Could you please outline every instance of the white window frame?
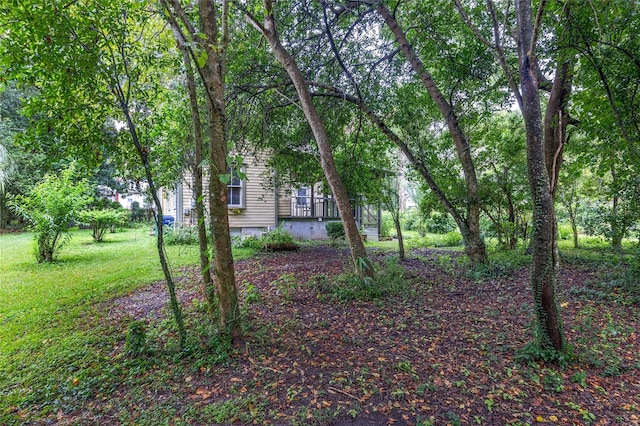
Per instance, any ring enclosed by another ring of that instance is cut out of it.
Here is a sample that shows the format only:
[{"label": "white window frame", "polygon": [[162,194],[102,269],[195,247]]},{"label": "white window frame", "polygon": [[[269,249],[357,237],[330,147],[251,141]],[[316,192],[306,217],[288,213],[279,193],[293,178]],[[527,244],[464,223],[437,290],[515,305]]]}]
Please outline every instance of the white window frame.
[{"label": "white window frame", "polygon": [[[311,207],[310,206],[310,188],[308,187],[298,187],[296,190],[296,207],[307,208]],[[301,192],[304,192],[304,195],[301,195]]]},{"label": "white window frame", "polygon": [[[241,208],[245,208],[245,199],[246,185],[245,180],[240,178],[236,176],[234,178],[236,167],[234,166],[228,166],[227,172],[229,175],[229,180],[227,184],[227,207],[230,209]],[[232,199],[230,191],[237,188],[239,189],[239,203],[231,203]],[[243,175],[245,172],[245,168],[241,166],[240,171]]]}]

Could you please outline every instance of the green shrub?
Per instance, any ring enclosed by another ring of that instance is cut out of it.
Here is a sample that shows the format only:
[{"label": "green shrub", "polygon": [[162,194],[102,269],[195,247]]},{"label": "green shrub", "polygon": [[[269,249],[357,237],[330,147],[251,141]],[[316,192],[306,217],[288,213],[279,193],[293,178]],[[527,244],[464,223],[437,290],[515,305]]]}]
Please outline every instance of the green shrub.
[{"label": "green shrub", "polygon": [[198,243],[198,230],[196,225],[181,224],[183,225],[167,226],[163,227],[165,237],[164,237],[166,245],[192,245]]},{"label": "green shrub", "polygon": [[236,247],[257,250],[295,250],[300,247],[295,242],[292,235],[280,227],[278,227],[273,230],[263,234],[259,237],[255,236],[237,237],[235,245]]},{"label": "green shrub", "polygon": [[90,201],[90,190],[86,180],[77,180],[74,169],[72,165],[58,176],[49,174],[45,176],[43,180],[34,186],[28,196],[17,196],[9,199],[9,204],[12,209],[30,223],[29,228],[33,231],[36,242],[36,258],[38,262],[53,262],[70,237],[68,233],[78,214]]},{"label": "green shrub", "polygon": [[260,238],[256,236],[251,236],[243,237],[237,236],[237,247],[242,248],[258,250],[258,251],[263,249],[263,244]]},{"label": "green shrub", "polygon": [[405,280],[403,268],[398,262],[397,258],[390,257],[385,259],[385,263],[383,266],[379,265],[375,266],[376,271],[373,279],[369,278],[363,278],[356,274],[344,274],[337,277],[333,282],[329,281],[326,275],[318,275],[312,278],[308,285],[317,292],[319,298],[327,298],[343,302],[347,302],[355,300],[365,301],[369,301],[404,292],[408,289],[410,282]]},{"label": "green shrub", "polygon": [[388,237],[392,235],[395,230],[395,225],[391,213],[387,212],[383,212],[382,214],[380,228],[381,228],[380,232],[380,236]]},{"label": "green shrub", "polygon": [[418,208],[412,208],[401,213],[401,220],[405,229],[409,231],[420,231],[421,227],[424,231],[423,217]]},{"label": "green shrub", "polygon": [[456,226],[455,222],[450,215],[445,213],[433,212],[429,217],[426,222],[426,230],[428,233],[445,234],[456,230]]},{"label": "green shrub", "polygon": [[128,213],[122,209],[117,209],[106,208],[108,209],[92,210],[79,212],[78,217],[78,221],[92,228],[92,237],[95,243],[103,241],[106,230],[113,226],[126,224]]},{"label": "green shrub", "polygon": [[434,240],[434,247],[452,247],[459,246],[462,242],[462,237],[458,231],[452,231],[443,235],[438,239]]},{"label": "green shrub", "polygon": [[292,235],[281,227],[278,227],[264,234],[260,238],[264,250],[296,250],[300,247],[294,242]]},{"label": "green shrub", "polygon": [[135,223],[139,223],[152,220],[153,215],[151,209],[145,209],[141,207],[139,202],[135,201],[131,203],[130,221]]},{"label": "green shrub", "polygon": [[558,225],[558,238],[561,240],[571,240],[573,237],[573,233],[571,225],[560,224],[562,225]]},{"label": "green shrub", "polygon": [[261,240],[264,243],[268,244],[289,243],[294,243],[293,237],[290,233],[286,231],[281,227],[278,227],[262,235]]},{"label": "green shrub", "polygon": [[337,240],[341,239],[345,237],[345,233],[344,226],[342,222],[328,222],[326,225],[326,231],[328,236],[332,241],[334,245],[337,241]]},{"label": "green shrub", "polygon": [[609,215],[610,215],[608,207],[600,203],[590,203],[583,206],[580,210],[578,218],[581,227],[588,236],[608,236],[610,233]]}]

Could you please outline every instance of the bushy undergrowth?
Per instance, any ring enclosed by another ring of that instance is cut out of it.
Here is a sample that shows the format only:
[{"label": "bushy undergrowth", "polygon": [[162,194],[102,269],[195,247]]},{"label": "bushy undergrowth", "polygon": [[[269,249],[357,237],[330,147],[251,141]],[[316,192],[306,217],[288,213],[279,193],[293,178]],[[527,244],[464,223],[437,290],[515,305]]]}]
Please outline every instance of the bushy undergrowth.
[{"label": "bushy undergrowth", "polygon": [[452,217],[449,214],[437,212],[433,212],[426,218],[426,232],[430,233],[445,234],[449,233],[457,229],[456,224]]},{"label": "bushy undergrowth", "polygon": [[530,264],[532,256],[524,254],[520,251],[510,251],[499,252],[492,255],[488,264],[481,264],[467,270],[465,276],[476,281],[482,281],[494,278],[503,277],[514,273],[524,267]]},{"label": "bushy undergrowth", "polygon": [[234,247],[250,249],[260,251],[287,250],[295,250],[299,248],[292,235],[280,227],[259,236],[250,236],[243,238],[238,238],[234,239]]},{"label": "bushy undergrowth", "polygon": [[610,300],[623,304],[640,304],[640,260],[635,258],[632,264],[621,262],[610,267],[595,279],[587,281],[583,287],[576,288],[572,289],[572,293],[592,299]]},{"label": "bushy undergrowth", "polygon": [[342,222],[328,222],[326,225],[326,229],[327,235],[331,240],[334,246],[338,240],[345,238],[345,230]]},{"label": "bushy undergrowth", "polygon": [[569,240],[573,238],[573,232],[571,226],[572,225],[563,224],[559,224],[558,227],[558,238],[561,240]]},{"label": "bushy undergrowth", "polygon": [[394,225],[393,217],[390,212],[384,211],[381,216],[380,231],[380,236],[388,237],[395,234],[395,223]]},{"label": "bushy undergrowth", "polygon": [[425,235],[417,240],[414,246],[421,247],[456,247],[462,245],[462,237],[458,231],[453,231],[443,234],[429,234]]},{"label": "bushy undergrowth", "polygon": [[565,367],[571,362],[576,359],[571,346],[567,346],[563,351],[557,351],[551,348],[543,348],[535,339],[534,341],[517,350],[514,359],[516,361],[524,364],[541,362],[545,364],[556,364]]},{"label": "bushy undergrowth", "polygon": [[313,290],[317,292],[319,298],[335,300],[342,302],[347,302],[356,300],[363,301],[369,301],[400,293],[406,292],[410,286],[410,282],[404,278],[404,272],[402,267],[398,262],[397,258],[391,257],[385,259],[384,265],[376,265],[373,279],[365,277],[364,278],[356,274],[343,274],[332,280],[323,274],[315,276],[308,284]]},{"label": "bushy undergrowth", "polygon": [[176,225],[163,227],[164,231],[164,240],[167,245],[193,245],[198,243],[198,231],[197,226],[185,224],[183,225]]}]

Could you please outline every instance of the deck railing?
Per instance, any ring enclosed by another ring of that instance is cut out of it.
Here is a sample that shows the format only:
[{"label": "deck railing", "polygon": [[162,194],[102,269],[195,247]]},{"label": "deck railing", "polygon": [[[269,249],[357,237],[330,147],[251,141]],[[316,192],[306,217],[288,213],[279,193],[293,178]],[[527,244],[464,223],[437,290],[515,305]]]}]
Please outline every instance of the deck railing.
[{"label": "deck railing", "polygon": [[[334,198],[330,197],[292,196],[290,203],[290,217],[295,218],[331,219],[340,220],[339,212]],[[354,201],[350,200],[354,209],[354,217],[358,224],[366,228],[379,228],[380,214],[378,207],[371,205],[355,206]]]},{"label": "deck railing", "polygon": [[303,217],[326,218],[339,218],[339,213],[336,205],[335,198],[327,197],[295,196],[291,198],[291,217]]}]

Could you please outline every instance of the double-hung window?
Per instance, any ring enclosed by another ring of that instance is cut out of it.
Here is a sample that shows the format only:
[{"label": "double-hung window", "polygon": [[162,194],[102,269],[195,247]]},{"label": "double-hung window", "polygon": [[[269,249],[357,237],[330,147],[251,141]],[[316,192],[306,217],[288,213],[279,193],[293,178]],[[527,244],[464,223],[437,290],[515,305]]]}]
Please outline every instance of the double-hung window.
[{"label": "double-hung window", "polygon": [[229,167],[227,172],[230,177],[227,186],[227,203],[229,208],[244,208],[244,193],[245,187],[243,179],[241,179],[239,172],[243,171],[235,167]]},{"label": "double-hung window", "polygon": [[296,204],[297,207],[308,207],[309,188],[305,187],[301,187],[297,189]]}]

